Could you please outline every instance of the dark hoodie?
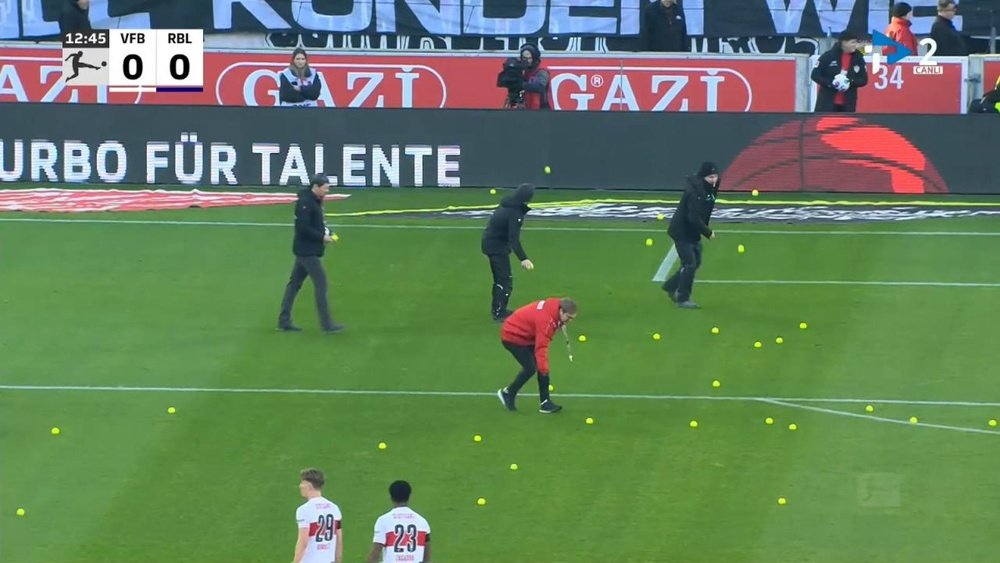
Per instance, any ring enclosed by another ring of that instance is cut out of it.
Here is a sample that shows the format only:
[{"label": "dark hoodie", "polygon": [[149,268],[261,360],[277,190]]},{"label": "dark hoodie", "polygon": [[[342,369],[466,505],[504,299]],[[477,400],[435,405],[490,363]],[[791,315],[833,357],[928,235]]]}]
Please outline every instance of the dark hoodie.
[{"label": "dark hoodie", "polygon": [[483,254],[490,255],[508,255],[512,250],[521,262],[528,258],[520,242],[520,233],[524,218],[530,209],[527,204],[533,198],[534,186],[530,184],[521,184],[514,193],[502,199],[500,204],[493,213],[483,233],[481,246]]},{"label": "dark hoodie", "polygon": [[708,238],[712,237],[712,231],[708,225],[713,211],[718,190],[721,183],[721,177],[713,188],[704,178],[709,175],[718,173],[718,169],[713,163],[705,162],[701,166],[697,174],[687,178],[688,187],[682,196],[669,225],[668,235],[676,241],[693,243],[699,241],[701,236]]},{"label": "dark hoodie", "polygon": [[89,20],[88,11],[80,8],[76,0],[66,0],[60,15],[59,20],[60,34],[72,32],[88,32],[92,30]]}]

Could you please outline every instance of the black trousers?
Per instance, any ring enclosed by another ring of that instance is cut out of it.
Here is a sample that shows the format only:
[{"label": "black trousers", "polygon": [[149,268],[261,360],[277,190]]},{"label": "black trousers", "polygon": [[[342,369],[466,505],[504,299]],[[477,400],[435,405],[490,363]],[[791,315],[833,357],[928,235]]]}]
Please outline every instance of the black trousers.
[{"label": "black trousers", "polygon": [[507,309],[509,300],[513,289],[513,280],[509,254],[495,254],[487,256],[489,260],[492,276],[492,294],[491,313],[494,319],[500,318]]},{"label": "black trousers", "polygon": [[307,277],[312,279],[315,293],[316,306],[320,324],[325,331],[329,329],[334,325],[330,315],[327,294],[328,287],[326,274],[320,257],[313,256],[307,257],[296,256],[294,264],[283,297],[278,321],[279,327],[286,327],[292,324],[291,314],[293,305],[297,295]]},{"label": "black trousers", "polygon": [[677,301],[682,302],[690,300],[696,272],[702,261],[702,245],[701,241],[694,242],[674,240],[674,245],[681,265],[680,269],[663,284],[663,289],[670,293],[675,293]]},{"label": "black trousers", "polygon": [[[503,346],[511,353],[521,366],[521,369],[512,382],[506,388],[509,394],[515,396],[523,386],[537,371],[537,365],[535,359],[535,349],[533,345],[520,345],[514,344],[504,341]],[[548,374],[539,374],[537,379],[538,383],[540,402],[544,402],[550,399],[549,390],[549,385],[550,379]]]}]

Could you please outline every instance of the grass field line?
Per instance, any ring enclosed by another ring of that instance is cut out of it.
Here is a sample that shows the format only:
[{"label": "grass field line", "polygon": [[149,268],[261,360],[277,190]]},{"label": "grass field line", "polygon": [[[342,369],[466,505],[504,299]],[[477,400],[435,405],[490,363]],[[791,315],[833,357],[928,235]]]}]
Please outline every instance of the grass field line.
[{"label": "grass field line", "polygon": [[807,405],[796,404],[791,400],[761,399],[760,402],[771,404],[779,406],[847,417],[863,419],[883,423],[887,423],[938,429],[967,433],[1000,435],[1000,432],[974,428],[920,422],[912,423],[907,420],[900,420],[867,414],[863,414]]},{"label": "grass field line", "polygon": [[[772,235],[895,236],[966,237],[1000,237],[1000,231],[923,231],[851,230],[757,229],[717,229],[715,233]],[[23,223],[64,224],[68,223],[167,226],[255,227],[292,228],[292,223],[268,222],[217,221],[149,220],[125,219],[70,219],[7,217],[0,217],[0,223]],[[399,224],[348,223],[336,225],[337,228],[403,229],[412,230],[482,230],[485,224],[465,225]],[[529,226],[528,231],[579,232],[663,232],[666,228],[665,224],[657,227],[579,227]]]},{"label": "grass field line", "polygon": [[755,285],[823,285],[862,286],[915,287],[951,287],[974,288],[1000,288],[1000,282],[947,282],[925,281],[890,281],[830,280],[698,280],[697,283],[710,284]]},{"label": "grass field line", "polygon": [[[474,397],[496,397],[496,392],[472,391],[424,390],[333,389],[297,388],[220,388],[198,387],[134,386],[63,385],[22,385],[0,384],[0,391],[60,391],[115,392],[184,393],[317,395],[401,396]],[[672,401],[701,401],[770,402],[779,401],[796,403],[882,404],[934,406],[941,407],[983,407],[1000,408],[1000,402],[899,399],[800,397],[776,397],[704,395],[639,394],[574,393],[560,393],[559,398]]]}]

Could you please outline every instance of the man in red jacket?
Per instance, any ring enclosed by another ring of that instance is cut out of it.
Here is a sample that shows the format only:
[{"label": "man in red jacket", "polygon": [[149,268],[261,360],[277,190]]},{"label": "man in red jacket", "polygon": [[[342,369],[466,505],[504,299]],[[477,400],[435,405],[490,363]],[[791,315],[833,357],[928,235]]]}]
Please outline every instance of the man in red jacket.
[{"label": "man in red jacket", "polygon": [[[891,23],[886,27],[885,35],[891,39],[905,46],[911,51],[911,55],[917,55],[917,41],[911,29],[913,10],[910,4],[903,2],[896,2],[891,11]],[[891,46],[884,48],[884,54],[887,55],[895,54],[896,48]]]},{"label": "man in red jacket", "polygon": [[534,44],[524,44],[520,49],[522,60],[526,67],[524,74],[524,97],[523,108],[530,110],[551,110],[550,74],[549,70],[541,64],[541,52]]},{"label": "man in red jacket", "polygon": [[569,298],[548,298],[520,307],[504,320],[501,330],[502,345],[513,355],[522,368],[512,383],[498,391],[497,395],[503,405],[509,410],[514,411],[516,395],[521,388],[537,371],[540,402],[539,412],[546,414],[558,413],[562,407],[551,402],[549,394],[549,376],[548,349],[555,332],[574,318],[577,312],[576,302]]}]

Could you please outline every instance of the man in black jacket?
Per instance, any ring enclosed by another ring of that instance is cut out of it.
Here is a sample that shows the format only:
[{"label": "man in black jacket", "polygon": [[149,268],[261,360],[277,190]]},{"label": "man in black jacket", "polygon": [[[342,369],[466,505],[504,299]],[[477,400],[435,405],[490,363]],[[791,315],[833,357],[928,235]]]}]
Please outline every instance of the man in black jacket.
[{"label": "man in black jacket", "polygon": [[327,333],[335,333],[343,330],[345,326],[335,323],[330,317],[327,294],[327,278],[322,262],[326,244],[332,241],[332,235],[325,225],[322,203],[329,190],[329,181],[325,175],[318,174],[312,178],[310,187],[299,191],[295,209],[295,219],[293,249],[295,259],[292,271],[285,290],[278,321],[278,329],[282,331],[297,332],[302,330],[292,323],[291,314],[294,301],[306,278],[311,278],[314,286],[316,305],[322,330]]},{"label": "man in black jacket", "polygon": [[527,204],[531,201],[534,191],[534,186],[530,184],[521,184],[514,193],[504,198],[491,216],[482,236],[481,249],[483,254],[488,257],[493,278],[491,311],[494,321],[501,321],[511,314],[507,307],[513,288],[513,280],[509,256],[512,250],[525,270],[531,270],[535,267],[526,254],[520,242],[520,233],[524,218],[530,209]]},{"label": "man in black jacket", "polygon": [[930,37],[936,42],[936,50],[933,56],[967,56],[969,53],[961,34],[955,29],[953,21],[957,11],[957,4],[952,0],[938,0],[937,17],[932,25]]},{"label": "man in black jacket", "polygon": [[841,33],[837,44],[820,56],[811,74],[811,79],[819,85],[815,112],[856,112],[858,89],[868,84],[868,76],[864,57],[859,51],[861,35],[848,31]]},{"label": "man in black jacket", "polygon": [[720,180],[717,166],[710,162],[704,162],[696,175],[687,179],[688,185],[670,221],[668,232],[673,242],[682,267],[661,286],[678,307],[692,309],[700,307],[690,299],[696,272],[702,261],[702,249],[701,236],[710,239],[714,238],[714,233],[708,226],[720,185]]},{"label": "man in black jacket", "polygon": [[90,0],[65,0],[65,4],[60,14],[59,20],[60,34],[64,34],[72,32],[88,32],[92,30],[89,20],[89,8]]},{"label": "man in black jacket", "polygon": [[655,2],[647,3],[640,13],[640,51],[649,52],[686,52],[690,50],[683,8],[674,0],[658,0]]}]

